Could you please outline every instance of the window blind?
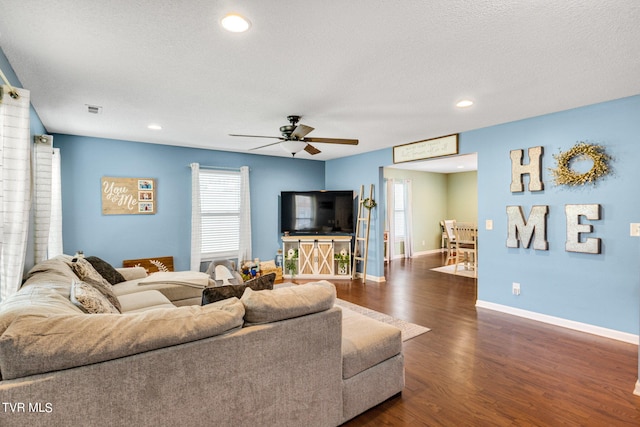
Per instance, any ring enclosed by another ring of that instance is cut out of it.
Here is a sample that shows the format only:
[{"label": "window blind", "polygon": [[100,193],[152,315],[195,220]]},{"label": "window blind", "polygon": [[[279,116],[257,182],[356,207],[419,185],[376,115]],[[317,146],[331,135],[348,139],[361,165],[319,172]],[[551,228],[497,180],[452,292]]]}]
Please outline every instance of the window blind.
[{"label": "window blind", "polygon": [[241,181],[241,172],[217,170],[200,170],[201,234],[201,253],[203,259],[209,259],[236,256],[239,249],[240,231]]}]

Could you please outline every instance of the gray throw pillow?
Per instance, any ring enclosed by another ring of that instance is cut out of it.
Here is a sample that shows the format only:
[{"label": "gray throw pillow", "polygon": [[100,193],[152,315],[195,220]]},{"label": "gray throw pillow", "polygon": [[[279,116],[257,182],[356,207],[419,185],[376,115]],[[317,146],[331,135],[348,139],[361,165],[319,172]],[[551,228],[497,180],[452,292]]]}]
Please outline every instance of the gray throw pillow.
[{"label": "gray throw pillow", "polygon": [[276,273],[269,273],[247,281],[239,285],[232,285],[208,287],[203,290],[202,299],[202,305],[209,304],[218,301],[234,297],[241,298],[246,288],[250,288],[255,291],[264,290],[272,290],[276,277]]},{"label": "gray throw pillow", "polygon": [[114,267],[105,261],[98,257],[94,256],[90,256],[85,258],[94,268],[100,275],[112,285],[126,281],[123,275],[117,271]]}]

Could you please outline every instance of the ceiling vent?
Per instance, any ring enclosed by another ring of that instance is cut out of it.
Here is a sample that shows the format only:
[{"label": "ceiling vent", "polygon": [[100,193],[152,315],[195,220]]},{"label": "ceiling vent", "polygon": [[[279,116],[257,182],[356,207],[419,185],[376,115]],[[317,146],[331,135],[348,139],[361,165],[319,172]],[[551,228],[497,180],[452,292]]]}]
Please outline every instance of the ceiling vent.
[{"label": "ceiling vent", "polygon": [[93,105],[85,104],[87,108],[87,112],[93,114],[101,114],[102,112],[102,107]]}]

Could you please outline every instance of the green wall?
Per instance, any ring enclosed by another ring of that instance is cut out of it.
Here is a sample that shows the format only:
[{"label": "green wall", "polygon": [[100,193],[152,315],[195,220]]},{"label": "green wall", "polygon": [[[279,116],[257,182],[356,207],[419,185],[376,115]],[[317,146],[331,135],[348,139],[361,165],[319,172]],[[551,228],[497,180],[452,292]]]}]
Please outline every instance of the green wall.
[{"label": "green wall", "polygon": [[440,221],[444,219],[455,219],[459,221],[477,223],[477,171],[447,174],[388,168],[384,168],[384,179],[408,179],[412,180],[413,206],[413,247],[414,253],[432,251],[440,248],[441,242],[441,234]]},{"label": "green wall", "polygon": [[477,171],[470,172],[454,173],[447,175],[448,181],[447,215],[449,219],[454,219],[460,222],[471,222],[477,224],[478,220]]}]

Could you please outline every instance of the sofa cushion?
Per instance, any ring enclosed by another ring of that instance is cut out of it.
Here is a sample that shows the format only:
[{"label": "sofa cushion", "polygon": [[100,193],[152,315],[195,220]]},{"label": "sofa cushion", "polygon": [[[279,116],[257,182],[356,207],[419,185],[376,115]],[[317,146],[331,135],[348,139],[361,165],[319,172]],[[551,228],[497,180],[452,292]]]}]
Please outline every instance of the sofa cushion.
[{"label": "sofa cushion", "polygon": [[149,290],[120,296],[119,298],[122,309],[122,313],[129,313],[143,311],[156,308],[168,308],[175,307],[168,298],[158,291],[154,290]]},{"label": "sofa cushion", "polygon": [[125,281],[128,281],[138,279],[142,279],[148,276],[145,267],[125,267],[123,268],[119,268],[115,269],[124,277]]},{"label": "sofa cushion", "polygon": [[402,349],[402,341],[400,329],[388,324],[376,320],[342,307],[343,316],[342,325],[342,344],[343,378],[348,379],[359,373],[401,353]]},{"label": "sofa cushion", "polygon": [[84,258],[74,258],[72,261],[72,268],[80,280],[92,286],[105,296],[114,307],[119,311],[121,311],[120,303],[113,291],[112,286],[105,278],[101,276],[99,272],[95,270],[91,263]]},{"label": "sofa cushion", "polygon": [[100,275],[112,285],[125,281],[125,279],[120,272],[119,272],[110,264],[98,257],[94,256],[90,256],[85,258],[94,268]]},{"label": "sofa cushion", "polygon": [[255,291],[264,290],[272,290],[276,277],[276,273],[270,273],[247,281],[242,284],[236,285],[230,285],[209,287],[204,289],[202,295],[202,300],[201,304],[203,305],[233,297],[241,298],[246,288],[248,287]]},{"label": "sofa cushion", "polygon": [[[42,286],[32,286],[24,287],[17,292],[11,295],[0,304],[0,334],[19,316],[25,314],[43,315],[50,314],[83,314],[83,312],[71,303],[68,292],[65,297],[60,293],[58,288],[54,286],[50,287],[44,285]],[[68,280],[69,286],[72,280]]]},{"label": "sofa cushion", "polygon": [[241,300],[245,307],[245,325],[267,323],[301,316],[327,310],[333,306],[336,296],[335,286],[326,280],[302,285],[280,288],[271,290],[253,291],[250,287],[245,290]]},{"label": "sofa cushion", "polygon": [[196,298],[200,301],[203,289],[194,287],[174,284],[166,284],[140,285],[138,280],[132,280],[119,283],[113,286],[113,291],[119,299],[123,295],[137,293],[142,291],[155,290],[159,291],[168,298],[171,302]]},{"label": "sofa cushion", "polygon": [[86,313],[91,314],[103,314],[107,313],[116,314],[120,313],[120,309],[115,307],[104,294],[93,286],[84,282],[77,280],[75,280],[71,288],[70,300],[75,305]]},{"label": "sofa cushion", "polygon": [[35,265],[27,274],[21,289],[34,285],[39,286],[46,285],[47,287],[54,288],[60,292],[60,294],[68,299],[72,280],[78,278],[71,268],[72,262],[72,257],[65,255],[60,255],[41,262]]},{"label": "sofa cushion", "polygon": [[210,277],[206,273],[193,271],[182,271],[176,272],[170,271],[172,272],[155,272],[140,280],[139,283],[142,286],[162,284],[172,284],[203,289],[208,286]]},{"label": "sofa cushion", "polygon": [[215,336],[242,326],[244,311],[242,303],[235,298],[203,306],[193,306],[151,310],[134,314],[64,315],[24,315],[16,318],[0,338],[0,370],[5,380],[96,363]]}]

